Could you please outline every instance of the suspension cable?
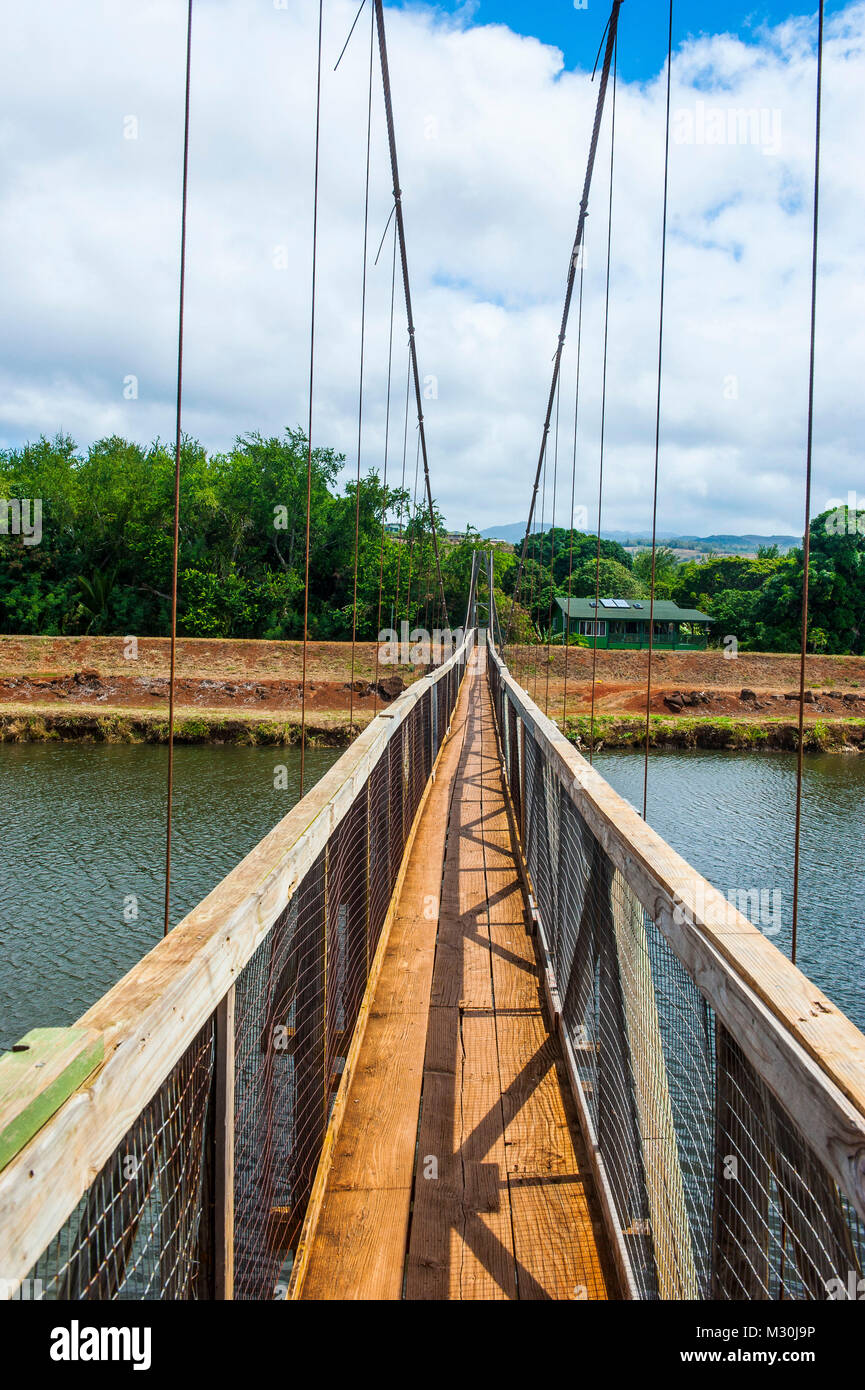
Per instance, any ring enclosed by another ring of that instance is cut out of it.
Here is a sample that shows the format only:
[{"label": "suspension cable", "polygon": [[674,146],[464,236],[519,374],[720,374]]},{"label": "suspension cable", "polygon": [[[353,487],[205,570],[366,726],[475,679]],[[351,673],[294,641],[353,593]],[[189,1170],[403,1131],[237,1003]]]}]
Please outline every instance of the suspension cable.
[{"label": "suspension cable", "polygon": [[317,248],[321,114],[321,93],[323,0],[319,0],[314,159],[311,293],[307,451],[307,481],[305,537],[305,570],[301,702],[301,721],[299,791],[302,798],[304,791],[306,730],[306,686],[309,604],[310,542],[310,524],[312,481],[312,436],[315,345]]},{"label": "suspension cable", "polygon": [[564,666],[564,680],[562,718],[562,728],[566,733],[568,669],[570,637],[570,608],[572,596],[574,525],[575,515],[575,487],[580,389],[581,343],[584,276],[584,255],[581,254],[576,360],[573,447],[571,489],[569,563],[568,578],[566,628]]},{"label": "suspension cable", "polygon": [[559,380],[557,388],[555,419],[551,530],[550,586],[548,613],[546,681],[545,690],[545,715],[549,716],[549,693],[551,649],[553,597],[555,588],[554,564],[555,560],[555,531],[559,436],[561,384]]},{"label": "suspension cable", "polygon": [[514,589],[515,598],[511,605],[507,631],[509,638],[514,616],[515,604],[525,560],[550,426],[576,273],[588,209],[589,196],[618,24],[619,13],[623,0],[614,0],[607,30],[607,39],[591,140],[575,239],[570,258],[566,286],[564,305],[557,346],[553,361],[553,371],[529,511],[527,528]]},{"label": "suspension cable", "polygon": [[403,525],[405,481],[407,456],[407,441],[409,410],[411,367],[411,356],[407,353],[404,427],[400,491],[401,495],[399,515],[400,541],[397,558],[393,622],[397,629],[400,621],[399,615],[401,588],[401,571],[402,553],[404,546],[404,529]]},{"label": "suspension cable", "polygon": [[418,366],[402,203],[398,166],[391,90],[382,0],[375,0],[374,8],[378,34],[381,68],[397,223],[412,368],[415,388],[420,444],[423,459],[424,475],[432,535],[432,542],[445,625],[449,626],[448,614],[440,562],[434,506],[430,478],[422,404],[422,393]]},{"label": "suspension cable", "polygon": [[394,231],[393,244],[388,352],[384,458],[382,488],[383,489],[377,625],[375,658],[374,701],[374,713],[377,711],[381,630],[384,565],[385,530],[387,511],[387,480],[392,376],[394,316],[396,276],[396,235]]},{"label": "suspension cable", "polygon": [[591,693],[589,761],[593,762],[595,738],[596,675],[597,669],[597,648],[600,618],[600,574],[602,511],[606,435],[606,413],[611,265],[615,145],[615,125],[617,78],[617,45],[613,65],[613,88],[611,112],[610,178],[606,259],[606,271],[600,440],[595,587],[594,619],[592,623],[593,641]]},{"label": "suspension cable", "polygon": [[420,452],[420,439],[418,434],[416,449],[416,458],[413,493],[412,514],[413,527],[409,540],[408,571],[407,582],[406,609],[406,619],[410,621],[411,588],[412,576],[413,549],[418,520],[417,494],[418,488]]},{"label": "suspension cable", "polygon": [[652,556],[651,567],[648,658],[646,700],[643,792],[643,819],[647,818],[648,777],[652,673],[654,644],[654,619],[656,572],[657,519],[663,348],[669,175],[673,15],[674,0],[670,0],[669,11],[666,96],[664,180],[662,230],[658,350],[652,521]]},{"label": "suspension cable", "polygon": [[181,449],[182,435],[182,396],[186,242],[187,225],[191,68],[192,0],[188,0],[187,10],[184,120],[179,284],[174,495],[171,606],[169,700],[165,867],[165,887],[163,933],[167,936],[170,929],[170,913],[174,750],[175,685],[176,663]]},{"label": "suspension cable", "polygon": [[808,620],[811,500],[812,480],[815,363],[820,164],[823,72],[824,0],[820,0],[819,9],[817,51],[816,112],[811,276],[809,375],[805,497],[805,525],[803,543],[802,633],[801,637],[795,831],[791,950],[791,958],[794,964],[797,958],[803,777],[805,687]]},{"label": "suspension cable", "polygon": [[360,519],[362,428],[365,354],[369,209],[374,41],[374,16],[371,10],[369,53],[368,105],[367,122],[363,234],[363,250],[358,407],[354,555],[349,724],[349,737],[353,730],[353,716],[356,646]]},{"label": "suspension cable", "polygon": [[[541,587],[543,575],[543,554],[544,546],[543,541],[545,521],[547,477],[547,452],[545,448],[542,472],[540,526],[537,535],[537,581],[539,613],[541,609]],[[534,665],[533,698],[537,704],[538,684],[538,656],[536,651]],[[539,621],[537,625],[538,646],[543,647],[543,635]],[[534,594],[534,581],[532,586]]]}]

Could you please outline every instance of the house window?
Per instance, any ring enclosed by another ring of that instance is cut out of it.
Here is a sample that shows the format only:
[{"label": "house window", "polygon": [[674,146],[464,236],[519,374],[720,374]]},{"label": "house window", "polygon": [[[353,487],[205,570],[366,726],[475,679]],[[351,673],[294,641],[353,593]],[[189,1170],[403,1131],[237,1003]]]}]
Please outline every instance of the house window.
[{"label": "house window", "polygon": [[587,636],[606,636],[607,624],[606,620],[580,620],[579,629],[580,635]]}]

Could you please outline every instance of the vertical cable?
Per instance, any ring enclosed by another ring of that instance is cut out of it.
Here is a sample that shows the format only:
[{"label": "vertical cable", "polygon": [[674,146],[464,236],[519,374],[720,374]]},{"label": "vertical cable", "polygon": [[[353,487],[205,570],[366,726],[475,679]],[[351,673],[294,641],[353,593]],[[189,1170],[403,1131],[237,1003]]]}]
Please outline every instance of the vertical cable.
[{"label": "vertical cable", "polygon": [[175,700],[179,535],[182,420],[182,386],[188,181],[191,68],[192,0],[188,0],[187,12],[184,120],[179,287],[176,413],[171,612],[168,748],[165,866],[165,888],[163,933],[167,935],[170,929],[170,914]]},{"label": "vertical cable", "polygon": [[418,522],[417,493],[418,488],[420,453],[420,437],[418,433],[416,452],[416,458],[412,507],[413,515],[412,519],[414,523],[409,541],[407,588],[406,605],[406,620],[410,622],[410,611],[413,553],[415,534]]},{"label": "vertical cable", "polygon": [[354,561],[352,620],[349,732],[350,738],[353,731],[353,714],[357,621],[358,572],[359,562],[359,531],[361,484],[361,457],[365,344],[370,175],[374,39],[374,12],[371,7],[368,96],[363,235],[363,253],[358,410]]},{"label": "vertical cable", "polygon": [[[400,541],[398,549],[395,589],[393,625],[398,631],[400,620],[401,571],[402,553],[405,544],[403,523],[405,480],[407,456],[407,438],[409,411],[411,371],[411,359],[409,353],[407,361],[404,426],[401,480],[400,489],[401,495],[399,515]],[[409,511],[409,522],[411,516]]]},{"label": "vertical cable", "polygon": [[570,606],[572,595],[574,524],[575,512],[575,487],[580,390],[581,342],[584,275],[583,256],[581,256],[578,314],[577,347],[575,385],[574,424],[571,491],[569,565],[567,599],[568,607],[566,618],[565,652],[564,661],[564,682],[562,716],[562,729],[566,732],[568,670],[570,633]]},{"label": "vertical cable", "polygon": [[820,0],[818,25],[816,113],[811,278],[809,382],[805,495],[805,525],[803,543],[803,578],[797,766],[791,958],[794,964],[797,958],[803,775],[805,687],[808,619],[811,497],[812,483],[817,275],[819,217],[819,197],[824,25],[824,0]]},{"label": "vertical cable", "polygon": [[312,475],[312,430],[315,340],[317,249],[321,99],[322,36],[323,24],[323,0],[319,0],[315,127],[311,297],[309,368],[309,386],[305,552],[304,614],[302,655],[300,797],[304,794],[306,712],[306,683],[309,603],[310,541],[310,526]]},{"label": "vertical cable", "polygon": [[652,528],[652,557],[650,591],[649,638],[646,701],[643,794],[643,819],[647,818],[647,811],[651,692],[654,643],[654,617],[656,569],[657,517],[663,346],[669,173],[673,14],[673,0],[670,0],[669,8],[665,135],[664,189],[663,202],[660,293],[654,465]]},{"label": "vertical cable", "polygon": [[614,177],[616,97],[617,89],[617,40],[613,53],[612,74],[610,177],[607,242],[602,387],[597,525],[595,605],[592,627],[593,637],[589,761],[593,762],[595,735],[595,718],[597,651],[600,605],[600,573],[602,508],[606,431],[606,410],[610,297],[612,224]]},{"label": "vertical cable", "polygon": [[545,715],[549,716],[549,687],[550,673],[553,599],[555,587],[554,570],[555,548],[555,526],[559,436],[561,377],[557,385],[554,442],[554,457],[552,497],[550,576],[550,594],[548,612],[547,661],[545,693]]},{"label": "vertical cable", "polygon": [[[547,450],[545,446],[543,462],[540,523],[540,529],[537,535],[538,544],[537,575],[539,614],[541,610],[541,588],[543,573],[545,516],[547,473]],[[533,698],[537,704],[538,684],[538,655],[536,650],[534,669]],[[537,648],[543,649],[543,634],[538,621],[538,640]]]},{"label": "vertical cable", "polygon": [[384,548],[385,544],[385,527],[387,511],[387,479],[393,349],[394,312],[396,277],[396,229],[394,225],[392,271],[390,302],[389,340],[386,403],[385,444],[384,452],[381,538],[375,668],[374,693],[374,714],[377,710],[379,671],[379,658],[381,635]]}]

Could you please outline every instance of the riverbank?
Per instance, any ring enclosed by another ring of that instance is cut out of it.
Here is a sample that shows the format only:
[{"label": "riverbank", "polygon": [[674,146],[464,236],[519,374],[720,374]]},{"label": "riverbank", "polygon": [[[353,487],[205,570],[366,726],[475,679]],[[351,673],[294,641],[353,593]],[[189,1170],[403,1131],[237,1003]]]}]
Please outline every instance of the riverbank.
[{"label": "riverbank", "polygon": [[[798,749],[798,722],[769,719],[764,720],[703,716],[690,717],[674,716],[668,718],[652,715],[649,721],[649,746],[656,749],[701,749],[721,751],[794,751]],[[595,716],[593,741],[591,715],[568,717],[566,727],[567,736],[580,751],[642,747],[645,743],[645,718],[624,718],[601,714]],[[804,724],[804,745],[805,752],[856,754],[865,753],[865,718],[859,719],[823,719]]]},{"label": "riverbank", "polygon": [[[168,742],[168,722],[164,713],[144,709],[65,707],[20,705],[0,708],[0,743],[65,741],[99,743],[159,744]],[[798,722],[778,719],[763,720],[705,716],[655,716],[650,716],[649,739],[651,748],[753,751],[795,751],[798,746]],[[175,740],[182,744],[294,747],[300,744],[301,719],[247,711],[228,714],[223,709],[180,710],[175,714]],[[865,754],[865,718],[859,719],[820,719],[805,724],[805,752]],[[356,711],[350,726],[347,711],[319,714],[306,723],[307,747],[344,749],[374,716],[371,711]],[[645,745],[645,718],[599,714],[594,719],[594,749],[627,749]],[[587,752],[593,744],[591,715],[568,716],[565,733],[578,749]]]},{"label": "riverbank", "polygon": [[[175,729],[178,743],[293,746],[299,743],[303,701],[309,747],[342,748],[426,669],[421,665],[383,666],[372,643],[313,642],[307,645],[305,702],[303,698],[304,655],[302,642],[179,638],[175,687]],[[0,640],[0,742],[80,741],[106,743],[166,743],[170,645],[164,638],[2,636]],[[744,652],[732,661],[721,651],[654,654],[650,746],[662,748],[795,750],[798,738],[798,656]],[[596,742],[615,749],[643,745],[647,652],[598,652],[593,682],[593,653],[586,648],[556,649],[512,648],[510,668],[538,705],[588,749],[594,704]],[[808,657],[805,718],[807,751],[865,752],[865,657]]]},{"label": "riverbank", "polygon": [[[87,707],[45,704],[0,706],[0,743],[65,741],[115,744],[168,743],[168,721],[166,712],[124,707],[103,707],[98,713]],[[174,741],[183,744],[231,744],[239,746],[294,746],[300,744],[301,721],[299,716],[277,717],[270,713],[245,711],[232,716],[223,709],[180,709],[175,710]],[[345,748],[374,716],[372,711],[355,711],[351,724],[347,712],[321,712],[306,721],[306,745],[311,748]]]}]

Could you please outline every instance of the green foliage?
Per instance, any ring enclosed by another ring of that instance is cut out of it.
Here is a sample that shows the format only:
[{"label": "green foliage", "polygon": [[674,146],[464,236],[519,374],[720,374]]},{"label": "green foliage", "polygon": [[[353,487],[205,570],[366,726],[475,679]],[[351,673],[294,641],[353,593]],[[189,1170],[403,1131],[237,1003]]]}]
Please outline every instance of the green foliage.
[{"label": "green foliage", "polygon": [[[83,453],[66,435],[0,453],[0,497],[42,498],[43,534],[40,544],[25,545],[21,536],[0,538],[0,632],[53,635],[84,633],[158,635],[170,630],[175,456],[158,440],[147,447],[116,437],[100,440]],[[308,446],[302,430],[287,429],[281,438],[251,434],[237,440],[228,453],[210,455],[195,441],[184,439],[181,454],[181,511],[178,568],[178,631],[185,636],[296,638],[303,634]],[[409,519],[408,493],[383,486],[375,473],[337,490],[342,456],[323,448],[313,450],[310,486],[309,627],[312,639],[337,639],[374,637],[379,629],[380,578],[383,622],[438,620],[438,597],[428,515],[423,509]],[[458,610],[464,569],[462,546],[456,558],[443,546],[443,561],[452,564],[450,590],[459,623],[464,615],[468,581]],[[383,523],[402,518],[406,539],[382,531]],[[357,533],[357,620],[354,624],[356,529]]]},{"label": "green foliage", "polygon": [[[428,511],[422,503],[412,515],[407,492],[384,486],[374,472],[339,489],[342,455],[319,447],[311,455],[309,575],[305,568],[308,452],[304,431],[288,428],[280,438],[247,434],[226,453],[209,455],[194,439],[182,441],[178,629],[181,635],[279,639],[301,637],[306,603],[312,640],[368,639],[403,620],[428,629],[440,623],[440,598]],[[42,499],[42,542],[26,546],[24,537],[0,536],[0,632],[51,635],[78,633],[160,635],[170,630],[175,455],[158,440],[144,446],[112,435],[81,452],[67,435],[0,452],[0,497]],[[735,634],[742,649],[795,652],[800,644],[803,550],[782,554],[767,545],[755,557],[715,556],[679,565],[667,546],[655,551],[655,593],[715,618],[715,642]],[[520,643],[544,640],[557,616],[556,597],[595,597],[597,537],[558,528],[530,536],[517,602],[513,603],[519,552],[494,548],[494,581],[500,621]],[[865,516],[841,507],[812,521],[809,587],[809,649],[832,654],[865,654]],[[456,542],[444,539],[444,520],[436,511],[441,571],[452,627],[464,623],[473,555],[489,548],[470,527]],[[651,583],[651,552],[643,550],[633,559],[617,542],[601,540],[600,595],[646,599]],[[480,582],[481,621],[485,620],[486,583]],[[397,522],[402,534],[384,528]]]}]

